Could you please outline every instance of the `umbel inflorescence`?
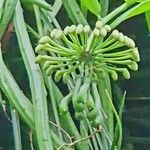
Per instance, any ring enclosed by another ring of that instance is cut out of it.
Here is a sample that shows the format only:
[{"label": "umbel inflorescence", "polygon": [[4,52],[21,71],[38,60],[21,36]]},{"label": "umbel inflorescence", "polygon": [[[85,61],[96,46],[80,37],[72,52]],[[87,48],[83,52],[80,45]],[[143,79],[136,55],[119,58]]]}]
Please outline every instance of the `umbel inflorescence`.
[{"label": "umbel inflorescence", "polygon": [[[108,25],[103,25],[102,21],[97,21],[93,30],[87,25],[83,26],[82,24],[76,25],[67,26],[64,30],[54,29],[51,33],[50,38],[49,36],[45,36],[40,39],[38,45],[35,50],[39,54],[36,59],[36,63],[42,63],[44,69],[48,75],[54,73],[55,79],[57,82],[63,77],[64,80],[68,79],[68,77],[71,77],[71,74],[74,73],[82,74],[82,76],[88,76],[93,79],[97,79],[103,75],[103,71],[107,71],[114,81],[118,79],[118,73],[122,73],[122,75],[127,79],[131,78],[128,69],[135,70],[135,72],[138,68],[137,62],[140,60],[138,51],[133,40],[117,30],[113,30],[111,33],[111,27]],[[47,53],[40,53],[45,52]]]},{"label": "umbel inflorescence", "polygon": [[107,115],[101,107],[101,102],[99,96],[99,92],[97,88],[97,83],[98,79],[104,76],[107,71],[114,81],[118,79],[118,73],[122,73],[122,75],[127,79],[131,78],[128,69],[135,70],[135,72],[138,68],[137,62],[140,60],[138,51],[133,40],[130,38],[124,35],[117,30],[111,31],[111,27],[108,25],[103,25],[102,21],[97,21],[93,30],[87,25],[83,26],[82,24],[68,26],[63,30],[54,29],[51,33],[50,38],[49,36],[45,36],[40,39],[38,45],[35,50],[38,54],[36,62],[41,64],[47,75],[54,75],[55,81],[59,81],[62,78],[65,83],[68,81],[74,81],[74,89],[66,96],[61,100],[59,107],[61,115],[66,115],[69,111],[68,105],[72,102],[75,113],[75,117],[79,120],[83,120],[87,118],[93,127],[99,128],[104,119]]}]

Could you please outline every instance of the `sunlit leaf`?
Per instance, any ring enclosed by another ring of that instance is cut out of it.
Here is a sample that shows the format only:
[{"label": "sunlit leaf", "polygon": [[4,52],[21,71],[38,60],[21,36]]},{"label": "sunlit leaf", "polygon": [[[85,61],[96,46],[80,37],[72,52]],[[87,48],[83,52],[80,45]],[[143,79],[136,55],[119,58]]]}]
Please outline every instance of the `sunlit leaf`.
[{"label": "sunlit leaf", "polygon": [[130,18],[134,16],[138,15],[147,11],[150,10],[150,0],[146,0],[142,2],[135,7],[134,6],[134,10],[133,8],[131,12],[130,10],[130,12],[127,16],[127,18]]},{"label": "sunlit leaf", "polygon": [[101,6],[99,2],[97,1],[99,0],[80,0],[83,6],[84,4],[86,8],[90,11],[97,16],[100,15],[101,10]]},{"label": "sunlit leaf", "polygon": [[145,0],[125,0],[126,3],[132,3],[139,2],[143,2]]}]

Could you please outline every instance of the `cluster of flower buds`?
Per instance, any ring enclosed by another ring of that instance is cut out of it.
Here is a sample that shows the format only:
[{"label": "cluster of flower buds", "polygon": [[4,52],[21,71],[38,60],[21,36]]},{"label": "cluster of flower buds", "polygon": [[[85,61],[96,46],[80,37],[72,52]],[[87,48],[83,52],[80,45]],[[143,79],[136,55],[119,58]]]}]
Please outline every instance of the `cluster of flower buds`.
[{"label": "cluster of flower buds", "polygon": [[60,115],[66,115],[69,111],[69,104],[71,101],[72,100],[73,107],[75,112],[75,118],[80,121],[82,121],[86,119],[91,123],[92,127],[96,128],[100,127],[100,125],[102,122],[105,117],[106,119],[106,117],[102,112],[99,106],[96,106],[95,101],[96,101],[91,91],[90,92],[92,81],[91,83],[91,79],[89,77],[85,77],[82,79],[83,78],[79,78],[76,80],[76,84],[74,90],[71,92],[65,97],[61,100],[59,107],[60,111]]},{"label": "cluster of flower buds", "polygon": [[133,40],[117,30],[113,30],[111,33],[112,28],[108,25],[104,25],[101,21],[97,21],[93,30],[87,25],[83,26],[82,24],[76,25],[67,26],[64,30],[55,29],[51,32],[50,36],[45,36],[40,39],[38,45],[35,50],[38,54],[35,62],[43,64],[43,69],[46,71],[47,75],[54,73],[55,79],[58,82],[62,77],[65,82],[70,76],[71,78],[72,73],[78,73],[78,74],[82,72],[82,75],[88,76],[92,78],[92,79],[96,79],[102,76],[104,71],[107,71],[114,81],[118,79],[118,73],[122,73],[123,76],[127,79],[131,78],[130,77],[129,69],[136,71],[138,68],[137,62],[140,61],[138,50]]}]

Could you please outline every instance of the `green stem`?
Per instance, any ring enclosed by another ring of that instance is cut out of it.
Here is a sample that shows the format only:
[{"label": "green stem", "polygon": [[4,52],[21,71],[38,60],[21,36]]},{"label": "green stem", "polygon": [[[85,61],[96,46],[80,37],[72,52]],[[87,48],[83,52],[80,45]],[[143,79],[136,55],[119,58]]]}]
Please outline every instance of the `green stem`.
[{"label": "green stem", "polygon": [[40,11],[38,7],[39,6],[33,5],[34,11],[36,12],[35,15],[37,25],[38,31],[38,32],[41,38],[43,36],[42,23],[40,19],[40,15],[41,17],[40,12]]},{"label": "green stem", "polygon": [[122,126],[120,118],[114,106],[111,98],[106,88],[105,93],[106,91],[106,95],[110,104],[112,110],[115,115],[117,121],[118,131],[119,129],[118,133],[119,131],[118,135],[119,133],[117,143],[118,150],[122,149],[121,148],[122,138]]},{"label": "green stem", "polygon": [[129,4],[125,3],[123,4],[117,8],[105,17],[102,19],[103,24],[105,24],[111,20],[113,18],[123,11],[127,9],[129,6]]},{"label": "green stem", "polygon": [[33,34],[35,38],[40,39],[40,35],[33,29],[32,30],[32,26],[31,28],[28,24],[26,24],[28,31]]},{"label": "green stem", "polygon": [[22,150],[21,135],[20,130],[20,126],[19,117],[16,111],[16,110],[11,108],[11,114],[13,127],[13,131],[15,146],[15,150]]},{"label": "green stem", "polygon": [[107,89],[110,95],[111,96],[112,96],[111,89],[111,85],[109,76],[110,75],[106,72],[105,71],[103,77],[99,78],[98,84],[99,94],[100,92],[100,97],[102,101],[102,105],[105,112],[108,118],[106,121],[107,127],[112,139],[113,139],[114,131],[114,119],[113,115],[112,110],[109,103],[107,101],[106,92],[105,94],[105,89]]}]

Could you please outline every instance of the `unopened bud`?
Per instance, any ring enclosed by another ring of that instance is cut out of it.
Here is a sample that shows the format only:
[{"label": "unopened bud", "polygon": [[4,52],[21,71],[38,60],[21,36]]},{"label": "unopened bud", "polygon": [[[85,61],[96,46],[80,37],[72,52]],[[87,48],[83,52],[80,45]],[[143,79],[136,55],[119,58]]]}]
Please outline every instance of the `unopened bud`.
[{"label": "unopened bud", "polygon": [[50,67],[46,70],[46,74],[48,75],[51,75],[53,71],[54,67],[55,66],[50,65],[52,66],[48,66]]},{"label": "unopened bud", "polygon": [[111,76],[114,81],[118,80],[118,75],[116,71],[111,71]]},{"label": "unopened bud", "polygon": [[130,73],[129,72],[125,67],[122,72],[125,79],[130,79]]},{"label": "unopened bud", "polygon": [[95,27],[96,25],[96,28],[100,29],[104,26],[103,25],[102,21],[97,21]]},{"label": "unopened bud", "polygon": [[69,26],[68,26],[66,27],[65,27],[64,31],[63,31],[66,36],[69,32],[70,28]]},{"label": "unopened bud", "polygon": [[57,32],[55,34],[55,38],[58,39],[59,39],[63,36],[63,32],[61,30],[57,30]]},{"label": "unopened bud", "polygon": [[58,29],[54,29],[53,31],[52,29],[51,35],[50,33],[51,38],[55,38],[55,35]]},{"label": "unopened bud", "polygon": [[111,31],[111,27],[109,25],[105,25],[104,28],[108,31],[106,32],[110,32]]},{"label": "unopened bud", "polygon": [[83,30],[84,32],[85,33],[91,32],[90,31],[90,26],[89,25],[85,25]]},{"label": "unopened bud", "polygon": [[43,69],[46,70],[48,69],[51,63],[49,62],[51,61],[46,61],[43,66]]},{"label": "unopened bud", "polygon": [[103,38],[104,37],[107,35],[107,30],[105,28],[101,28],[100,30],[100,34]]},{"label": "unopened bud", "polygon": [[76,33],[79,34],[83,32],[84,28],[85,27],[81,24],[79,24],[76,29]]},{"label": "unopened bud", "polygon": [[44,44],[49,43],[50,39],[51,40],[49,36],[45,36],[41,38],[38,43],[40,44]]},{"label": "unopened bud", "polygon": [[129,44],[128,46],[132,48],[135,48],[135,42],[130,38],[128,38]]},{"label": "unopened bud", "polygon": [[62,70],[58,70],[55,74],[54,78],[55,82],[59,82],[60,81],[63,74],[63,71]]},{"label": "unopened bud", "polygon": [[119,31],[118,30],[114,30],[112,33],[112,35],[114,38],[118,38],[119,36]]},{"label": "unopened bud", "polygon": [[133,61],[127,66],[132,70],[137,71],[138,69],[138,64],[134,61]]},{"label": "unopened bud", "polygon": [[38,55],[35,60],[35,63],[40,63],[38,62],[42,61],[42,55]]},{"label": "unopened bud", "polygon": [[43,44],[40,44],[36,46],[35,51],[37,53],[42,51],[44,46]]},{"label": "unopened bud", "polygon": [[71,33],[75,32],[77,27],[75,26],[77,25],[71,25],[69,31]]},{"label": "unopened bud", "polygon": [[119,41],[122,43],[124,43],[125,39],[123,34],[121,33],[119,33]]},{"label": "unopened bud", "polygon": [[93,33],[95,36],[99,36],[100,32],[96,27],[93,31]]},{"label": "unopened bud", "polygon": [[137,48],[133,48],[132,50],[132,54],[134,58],[135,61],[139,62],[140,60],[140,56]]}]

